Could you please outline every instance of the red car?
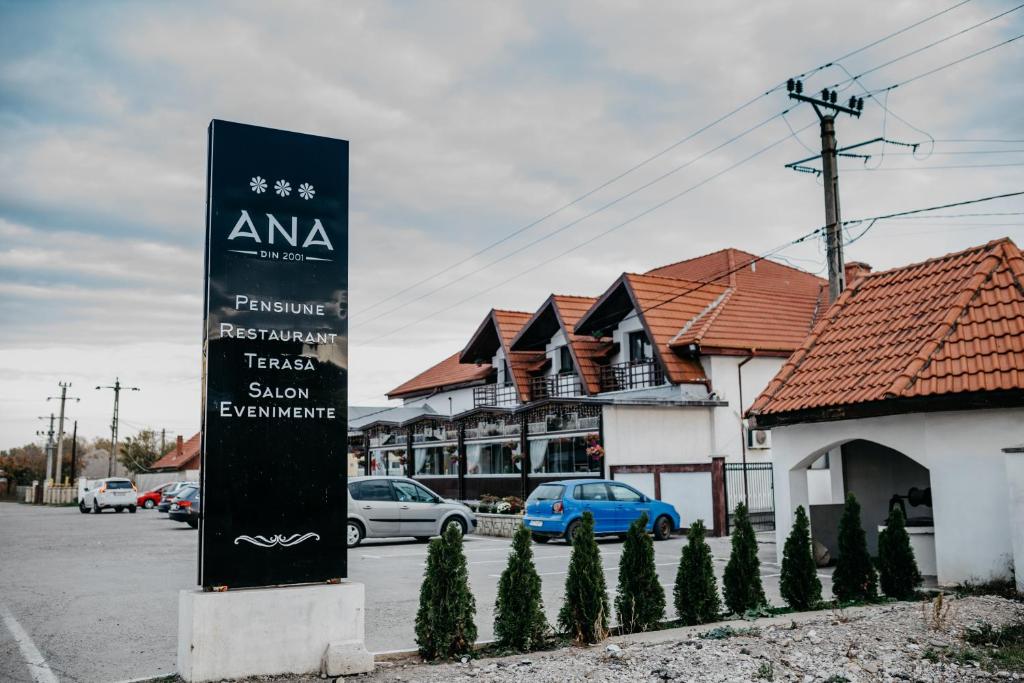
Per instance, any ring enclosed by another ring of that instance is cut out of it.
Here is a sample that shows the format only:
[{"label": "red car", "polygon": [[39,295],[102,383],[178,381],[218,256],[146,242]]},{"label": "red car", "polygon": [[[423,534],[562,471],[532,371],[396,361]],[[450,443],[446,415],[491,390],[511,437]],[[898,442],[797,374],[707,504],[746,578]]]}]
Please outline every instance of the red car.
[{"label": "red car", "polygon": [[170,483],[164,484],[146,492],[139,494],[137,498],[137,506],[147,509],[153,509],[160,503],[162,494],[164,490],[168,489],[176,484],[175,481]]}]

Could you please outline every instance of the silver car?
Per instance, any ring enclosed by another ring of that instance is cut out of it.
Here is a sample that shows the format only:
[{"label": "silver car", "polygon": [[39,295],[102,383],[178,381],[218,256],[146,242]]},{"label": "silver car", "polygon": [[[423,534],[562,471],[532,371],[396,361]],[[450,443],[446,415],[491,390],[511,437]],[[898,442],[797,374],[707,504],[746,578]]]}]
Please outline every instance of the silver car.
[{"label": "silver car", "polygon": [[414,537],[420,542],[439,535],[450,525],[458,525],[462,533],[471,533],[476,527],[477,521],[471,510],[463,504],[444,499],[418,482],[403,477],[387,476],[361,476],[349,478],[347,544],[349,548],[358,546],[364,538]]}]

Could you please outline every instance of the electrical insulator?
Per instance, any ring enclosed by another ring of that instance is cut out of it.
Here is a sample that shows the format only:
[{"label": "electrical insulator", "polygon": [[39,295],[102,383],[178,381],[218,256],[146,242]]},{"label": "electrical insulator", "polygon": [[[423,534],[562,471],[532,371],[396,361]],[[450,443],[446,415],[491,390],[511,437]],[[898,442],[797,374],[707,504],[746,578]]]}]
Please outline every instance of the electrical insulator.
[{"label": "electrical insulator", "polygon": [[824,101],[828,101],[829,93],[828,89],[826,88],[821,91],[821,99]]},{"label": "electrical insulator", "polygon": [[802,80],[797,80],[796,83],[795,89],[797,94],[801,94],[803,91],[803,85]]},{"label": "electrical insulator", "polygon": [[856,97],[851,96],[851,97],[848,104],[848,108],[852,109],[856,109],[856,104],[857,100]]},{"label": "electrical insulator", "polygon": [[837,95],[836,91],[832,91],[830,94],[829,99],[830,103],[835,104],[837,100]]},{"label": "electrical insulator", "polygon": [[862,111],[864,106],[864,102],[863,98],[859,98],[857,104],[858,111]]},{"label": "electrical insulator", "polygon": [[788,93],[789,92],[793,92],[795,87],[795,83],[793,78],[789,78],[786,85]]}]

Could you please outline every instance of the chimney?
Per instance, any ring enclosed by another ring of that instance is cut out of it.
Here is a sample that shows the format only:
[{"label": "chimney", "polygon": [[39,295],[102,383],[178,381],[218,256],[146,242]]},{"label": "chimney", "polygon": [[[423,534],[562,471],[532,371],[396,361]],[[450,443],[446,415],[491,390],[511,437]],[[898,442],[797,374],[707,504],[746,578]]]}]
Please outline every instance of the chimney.
[{"label": "chimney", "polygon": [[869,264],[862,262],[851,261],[844,264],[844,269],[845,283],[847,287],[851,286],[858,280],[864,276],[872,272],[872,268]]},{"label": "chimney", "polygon": [[179,457],[183,454],[183,437],[180,435],[178,435],[176,441],[176,452]]}]

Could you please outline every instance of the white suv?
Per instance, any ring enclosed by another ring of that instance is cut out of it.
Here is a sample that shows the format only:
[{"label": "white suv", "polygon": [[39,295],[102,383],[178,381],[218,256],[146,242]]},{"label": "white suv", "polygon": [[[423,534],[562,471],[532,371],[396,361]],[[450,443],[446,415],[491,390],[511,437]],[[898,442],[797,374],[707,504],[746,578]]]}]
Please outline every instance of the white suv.
[{"label": "white suv", "polygon": [[82,513],[94,512],[98,514],[104,509],[113,509],[117,512],[122,512],[125,508],[131,513],[136,513],[137,493],[136,486],[127,478],[107,478],[99,480],[86,488],[79,502],[79,508]]}]

